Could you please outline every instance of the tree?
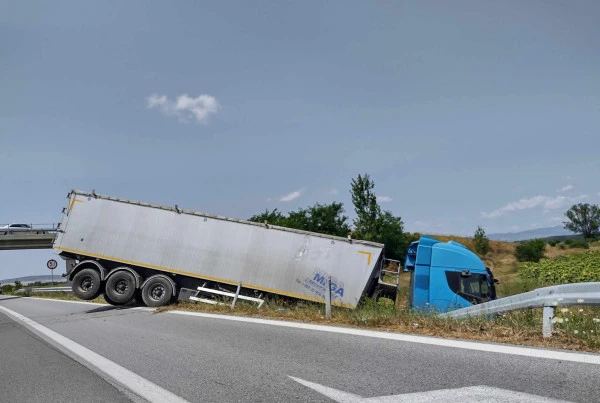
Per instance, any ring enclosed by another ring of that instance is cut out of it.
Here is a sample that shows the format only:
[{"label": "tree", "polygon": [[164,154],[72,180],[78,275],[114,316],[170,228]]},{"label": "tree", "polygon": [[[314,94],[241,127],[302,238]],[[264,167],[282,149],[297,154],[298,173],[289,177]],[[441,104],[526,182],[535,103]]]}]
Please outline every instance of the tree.
[{"label": "tree", "polygon": [[253,216],[248,220],[250,221],[262,223],[266,222],[272,225],[285,226],[287,218],[280,212],[276,209],[270,212],[267,208],[264,212]]},{"label": "tree", "polygon": [[15,290],[19,290],[18,289],[22,288],[22,284],[19,280],[15,280],[14,284]]},{"label": "tree", "polygon": [[284,215],[276,209],[272,211],[267,210],[263,213],[251,217],[248,221],[258,222],[262,223],[266,221],[270,224],[279,226],[343,237],[346,237],[351,231],[349,224],[347,223],[348,217],[344,215],[343,203],[334,202],[330,204],[323,204],[317,203],[310,207],[297,209],[297,211],[289,212],[287,216]]},{"label": "tree", "polygon": [[317,203],[311,207],[296,210],[298,211],[288,213],[287,222],[288,226],[299,229],[314,232],[338,236],[345,237],[350,233],[351,229],[347,222],[348,217],[344,215],[343,203],[334,202],[330,204],[323,204]]},{"label": "tree", "polygon": [[386,249],[386,257],[398,260],[402,260],[406,254],[410,241],[404,233],[403,223],[400,216],[394,216],[390,211],[384,211],[379,217],[377,221],[377,234],[373,239],[373,241],[383,243]]},{"label": "tree", "polygon": [[539,239],[534,239],[518,244],[515,249],[515,256],[519,262],[539,262],[540,259],[544,257],[544,253],[546,244],[543,240]]},{"label": "tree", "polygon": [[479,226],[475,232],[474,237],[474,247],[476,252],[483,255],[487,254],[489,250],[490,244],[489,240],[486,235],[484,229]]},{"label": "tree", "polygon": [[376,196],[372,191],[374,187],[374,183],[366,173],[363,177],[359,174],[356,179],[352,179],[351,190],[352,200],[357,218],[353,221],[355,229],[355,237],[367,240],[373,240],[377,235],[377,221],[381,215],[381,209],[377,202]]},{"label": "tree", "polygon": [[597,205],[591,205],[587,203],[584,204],[580,203],[572,206],[565,214],[568,220],[568,221],[563,222],[564,228],[576,233],[582,233],[585,238],[596,238],[600,233],[600,207]]},{"label": "tree", "polygon": [[359,174],[357,178],[352,180],[351,191],[352,199],[357,217],[354,221],[354,237],[359,239],[381,243],[385,244],[387,257],[400,260],[404,257],[408,246],[408,240],[403,231],[403,223],[400,217],[395,216],[389,211],[382,211],[377,201],[376,195],[373,193],[374,183],[366,173],[363,177]]}]

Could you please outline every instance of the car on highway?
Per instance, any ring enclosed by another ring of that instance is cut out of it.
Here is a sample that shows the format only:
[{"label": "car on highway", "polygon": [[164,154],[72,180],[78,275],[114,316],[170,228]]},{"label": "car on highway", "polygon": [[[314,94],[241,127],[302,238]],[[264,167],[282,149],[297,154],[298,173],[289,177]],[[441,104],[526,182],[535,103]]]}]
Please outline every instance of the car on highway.
[{"label": "car on highway", "polygon": [[33,231],[32,225],[15,223],[14,224],[10,224],[2,226],[0,226],[0,234],[4,234],[5,235],[9,233],[16,232],[26,232]]}]

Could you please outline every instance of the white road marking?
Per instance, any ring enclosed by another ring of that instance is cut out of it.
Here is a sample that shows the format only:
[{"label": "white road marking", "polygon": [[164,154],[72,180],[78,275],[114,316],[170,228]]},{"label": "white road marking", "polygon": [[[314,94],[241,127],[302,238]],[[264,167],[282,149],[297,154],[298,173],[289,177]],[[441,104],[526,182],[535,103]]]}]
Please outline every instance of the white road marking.
[{"label": "white road marking", "polygon": [[509,354],[530,357],[566,361],[589,364],[600,365],[600,354],[584,353],[579,353],[551,350],[540,348],[532,348],[458,340],[454,340],[431,337],[359,329],[283,321],[204,313],[181,311],[167,311],[171,314],[186,315],[208,318],[277,326],[335,333],[392,340],[464,349],[494,353]]},{"label": "white road marking", "polygon": [[89,365],[95,368],[106,376],[134,393],[150,402],[175,402],[188,403],[182,398],[127,369],[117,364],[81,345],[42,325],[20,314],[0,305],[0,310],[22,323],[27,327],[43,338],[51,341],[61,346],[75,355]]},{"label": "white road marking", "polygon": [[421,392],[365,398],[349,393],[322,385],[297,378],[289,376],[293,380],[337,402],[344,403],[356,403],[360,402],[379,403],[401,403],[405,402],[410,403],[430,402],[451,403],[470,403],[489,402],[532,403],[567,402],[562,400],[558,400],[537,395],[486,386],[476,386],[451,389],[445,389]]}]

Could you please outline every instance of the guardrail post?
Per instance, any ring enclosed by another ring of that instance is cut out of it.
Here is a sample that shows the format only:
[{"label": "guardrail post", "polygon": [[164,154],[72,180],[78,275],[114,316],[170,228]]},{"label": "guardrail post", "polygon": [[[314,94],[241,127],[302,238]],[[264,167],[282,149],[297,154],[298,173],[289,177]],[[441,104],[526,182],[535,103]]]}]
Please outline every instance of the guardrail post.
[{"label": "guardrail post", "polygon": [[544,338],[548,338],[551,337],[552,333],[553,325],[552,321],[554,316],[554,307],[550,306],[544,306],[543,309],[543,326],[542,330],[543,336]]},{"label": "guardrail post", "polygon": [[231,308],[232,309],[234,309],[240,292],[242,284],[241,280],[238,284],[238,286],[232,303]]},{"label": "guardrail post", "polygon": [[326,316],[327,318],[331,318],[331,277],[327,275],[326,283],[325,296],[326,312]]}]

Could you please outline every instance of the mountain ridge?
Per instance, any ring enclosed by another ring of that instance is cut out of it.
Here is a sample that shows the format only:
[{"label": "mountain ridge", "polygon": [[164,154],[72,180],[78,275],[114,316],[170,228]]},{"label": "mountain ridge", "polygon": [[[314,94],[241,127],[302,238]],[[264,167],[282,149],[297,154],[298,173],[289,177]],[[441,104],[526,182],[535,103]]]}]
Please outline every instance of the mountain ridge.
[{"label": "mountain ridge", "polygon": [[561,236],[573,236],[578,234],[566,229],[559,225],[560,226],[547,227],[539,228],[517,232],[488,234],[487,237],[491,240],[511,242],[528,240],[538,238],[543,238]]}]

